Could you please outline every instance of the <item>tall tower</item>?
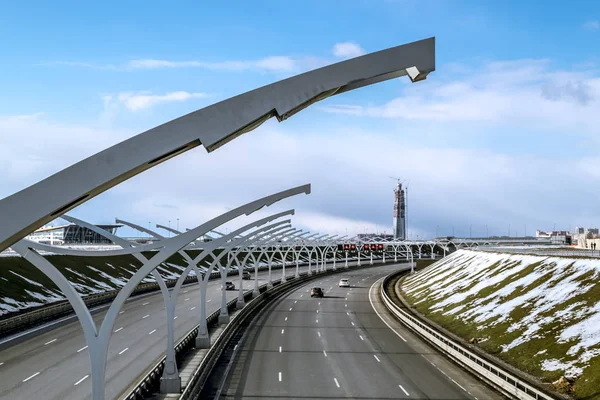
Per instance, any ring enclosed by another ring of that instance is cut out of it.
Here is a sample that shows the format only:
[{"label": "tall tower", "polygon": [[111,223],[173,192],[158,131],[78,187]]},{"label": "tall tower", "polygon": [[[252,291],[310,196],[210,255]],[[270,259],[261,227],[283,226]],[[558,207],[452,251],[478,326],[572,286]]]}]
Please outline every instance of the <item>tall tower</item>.
[{"label": "tall tower", "polygon": [[405,192],[402,188],[402,185],[399,181],[396,188],[394,191],[394,216],[393,225],[394,239],[399,240],[406,240],[406,211]]}]

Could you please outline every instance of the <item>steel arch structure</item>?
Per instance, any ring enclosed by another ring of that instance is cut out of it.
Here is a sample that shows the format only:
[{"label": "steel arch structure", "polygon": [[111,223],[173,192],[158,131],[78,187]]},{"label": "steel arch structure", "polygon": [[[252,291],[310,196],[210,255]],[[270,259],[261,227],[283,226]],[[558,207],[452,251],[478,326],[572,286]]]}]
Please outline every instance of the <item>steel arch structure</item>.
[{"label": "steel arch structure", "polygon": [[432,37],[343,61],[267,85],[198,110],[146,131],[87,158],[31,186],[0,200],[0,251],[4,250],[34,230],[118,184],[169,159],[201,145],[210,152],[243,134],[253,130],[272,117],[281,122],[307,107],[325,98],[390,79],[407,76],[415,83],[424,79],[435,69],[435,38]]}]

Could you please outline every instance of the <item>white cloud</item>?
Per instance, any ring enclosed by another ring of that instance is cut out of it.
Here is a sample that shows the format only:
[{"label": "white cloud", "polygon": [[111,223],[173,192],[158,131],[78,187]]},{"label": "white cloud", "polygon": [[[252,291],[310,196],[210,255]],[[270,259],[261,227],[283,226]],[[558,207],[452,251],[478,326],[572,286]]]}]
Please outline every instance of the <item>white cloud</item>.
[{"label": "white cloud", "polygon": [[600,107],[600,78],[591,71],[586,72],[554,71],[550,69],[550,63],[546,60],[522,60],[506,62],[491,62],[478,72],[467,76],[459,75],[456,80],[447,82],[437,82],[435,72],[426,82],[407,86],[403,96],[391,100],[383,104],[367,106],[361,105],[338,104],[322,107],[324,111],[346,114],[379,118],[388,118],[415,121],[429,121],[445,123],[480,123],[487,126],[502,126],[515,125],[540,129],[575,131],[583,131],[595,135],[600,134],[600,115],[597,111]]},{"label": "white cloud", "polygon": [[181,68],[201,68],[213,70],[239,71],[250,70],[262,70],[270,72],[289,72],[294,71],[297,67],[297,61],[287,56],[270,56],[258,60],[246,61],[207,62],[201,61],[174,61],[154,59],[142,59],[132,60],[127,63],[126,68],[134,70],[139,69]]},{"label": "white cloud", "polygon": [[163,95],[157,95],[150,92],[122,92],[115,95],[109,95],[103,96],[103,98],[105,109],[109,109],[114,102],[124,105],[128,109],[132,111],[138,111],[144,109],[150,108],[158,104],[173,102],[182,102],[192,99],[203,98],[207,96],[205,93],[192,93],[184,91],[178,91],[174,92],[169,92]]},{"label": "white cloud", "polygon": [[342,42],[336,43],[333,47],[332,52],[334,56],[341,58],[354,58],[365,54],[365,50],[361,48],[358,44],[351,42]]},{"label": "white cloud", "polygon": [[598,20],[590,20],[583,24],[583,28],[587,30],[594,31],[599,30],[600,28],[600,21]]}]

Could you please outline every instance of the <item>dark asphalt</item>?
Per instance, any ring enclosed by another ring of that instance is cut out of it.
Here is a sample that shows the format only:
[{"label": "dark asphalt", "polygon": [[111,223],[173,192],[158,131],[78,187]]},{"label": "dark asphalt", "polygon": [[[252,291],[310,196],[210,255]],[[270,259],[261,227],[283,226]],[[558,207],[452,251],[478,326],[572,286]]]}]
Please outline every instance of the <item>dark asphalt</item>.
[{"label": "dark asphalt", "polygon": [[[495,400],[504,398],[444,358],[398,323],[380,302],[376,293],[382,277],[399,268],[406,268],[406,264],[375,267],[327,276],[294,290],[273,303],[256,318],[240,343],[226,378],[213,376],[208,392],[220,389],[222,399],[463,399]],[[310,298],[310,289],[313,285],[325,289],[325,298]],[[340,278],[349,278],[352,288],[339,288],[337,284]]]}]

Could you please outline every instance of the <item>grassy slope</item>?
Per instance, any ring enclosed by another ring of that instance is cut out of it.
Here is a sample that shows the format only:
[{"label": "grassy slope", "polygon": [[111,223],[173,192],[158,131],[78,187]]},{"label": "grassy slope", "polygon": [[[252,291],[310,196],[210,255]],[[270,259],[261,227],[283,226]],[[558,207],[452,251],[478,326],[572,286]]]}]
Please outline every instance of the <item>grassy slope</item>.
[{"label": "grassy slope", "polygon": [[[528,257],[520,260],[516,256],[503,255],[499,261],[492,260],[487,264],[468,271],[468,275],[453,273],[444,278],[442,282],[437,282],[435,277],[459,264],[465,266],[477,262],[482,254],[463,250],[446,259],[407,279],[403,286],[405,299],[415,305],[418,311],[465,339],[476,338],[486,339],[478,345],[483,349],[520,369],[540,378],[545,382],[552,382],[564,374],[564,370],[547,371],[543,367],[545,360],[557,360],[570,363],[583,371],[575,385],[575,397],[582,399],[600,399],[600,356],[600,345],[577,350],[579,338],[572,338],[568,341],[558,340],[566,328],[593,316],[592,310],[600,304],[600,271],[596,268],[581,269],[580,264],[587,262],[581,259],[556,267],[548,257]],[[495,315],[490,319],[486,319],[485,306],[497,307],[508,304],[515,299],[515,306],[508,309],[506,315]],[[585,350],[591,357],[588,362],[575,362],[582,357]],[[545,295],[563,296],[555,305]],[[442,307],[438,306],[454,295],[458,302],[450,301]],[[461,299],[460,294],[472,290],[471,294]],[[494,277],[500,279],[495,283],[485,285]],[[424,279],[420,278],[424,274],[429,275]],[[453,288],[448,293],[444,289]]]}]

